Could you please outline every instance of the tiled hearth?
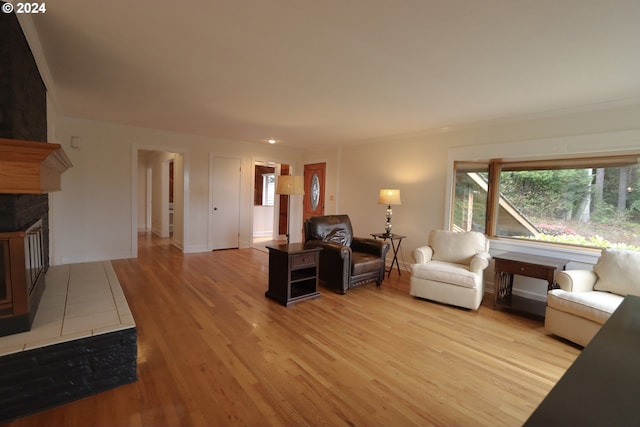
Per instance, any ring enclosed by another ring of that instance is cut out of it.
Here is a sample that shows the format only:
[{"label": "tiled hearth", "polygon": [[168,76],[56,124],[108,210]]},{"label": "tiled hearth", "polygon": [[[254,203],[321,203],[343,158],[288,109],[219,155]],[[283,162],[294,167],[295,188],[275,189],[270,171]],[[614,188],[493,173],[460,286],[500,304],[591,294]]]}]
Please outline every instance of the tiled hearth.
[{"label": "tiled hearth", "polygon": [[110,262],[89,263],[50,267],[46,275],[46,286],[30,331],[12,335],[0,337],[0,423],[4,421],[56,406],[135,381],[137,377],[137,330],[126,300]]},{"label": "tiled hearth", "polygon": [[34,319],[31,331],[8,336],[0,337],[0,356],[55,344],[135,327],[134,321],[116,275],[109,261],[50,267],[46,275],[46,287],[39,307]]}]

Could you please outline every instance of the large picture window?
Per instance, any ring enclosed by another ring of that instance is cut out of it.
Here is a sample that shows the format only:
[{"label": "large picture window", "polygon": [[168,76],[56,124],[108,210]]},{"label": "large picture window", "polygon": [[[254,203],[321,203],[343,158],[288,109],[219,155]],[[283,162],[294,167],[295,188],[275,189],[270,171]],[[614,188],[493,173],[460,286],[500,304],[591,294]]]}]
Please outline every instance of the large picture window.
[{"label": "large picture window", "polygon": [[488,161],[484,163],[455,162],[455,193],[452,211],[452,228],[462,230],[474,230],[483,232],[490,236],[549,242],[575,246],[624,248],[640,251],[640,166],[637,156],[622,156],[580,159],[515,162]]}]

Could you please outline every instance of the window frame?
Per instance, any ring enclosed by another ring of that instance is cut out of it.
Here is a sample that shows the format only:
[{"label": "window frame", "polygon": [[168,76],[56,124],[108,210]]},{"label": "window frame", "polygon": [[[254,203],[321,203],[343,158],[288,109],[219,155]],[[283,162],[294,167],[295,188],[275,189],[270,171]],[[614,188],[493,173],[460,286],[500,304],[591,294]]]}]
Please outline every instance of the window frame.
[{"label": "window frame", "polygon": [[[455,198],[455,162],[488,162],[492,159],[502,162],[515,162],[560,160],[569,161],[580,158],[589,161],[599,158],[625,156],[630,155],[639,156],[640,138],[640,129],[605,132],[594,134],[544,138],[495,143],[479,142],[475,145],[455,146],[448,149],[445,191],[445,208],[443,229],[453,229],[453,209]],[[583,246],[571,246],[554,243],[494,236],[486,233],[491,242],[490,253],[500,253],[511,251],[562,258],[571,260],[567,268],[588,268],[595,264],[602,250]]]},{"label": "window frame", "polygon": [[[608,168],[628,166],[638,166],[640,162],[640,152],[621,156],[598,156],[582,158],[515,161],[506,161],[494,159],[484,162],[464,162],[454,161],[453,167],[454,183],[454,193],[459,170],[469,169],[470,166],[487,169],[488,175],[485,215],[485,233],[489,238],[500,239],[526,240],[535,243],[542,243],[579,248],[594,249],[600,250],[602,248],[585,245],[575,245],[557,242],[544,242],[540,240],[534,240],[506,236],[498,234],[498,229],[500,194],[500,177],[503,171],[523,171],[577,169],[585,168]],[[454,219],[455,209],[451,207],[450,229],[454,229]],[[455,193],[452,197],[452,201],[456,200]]]}]

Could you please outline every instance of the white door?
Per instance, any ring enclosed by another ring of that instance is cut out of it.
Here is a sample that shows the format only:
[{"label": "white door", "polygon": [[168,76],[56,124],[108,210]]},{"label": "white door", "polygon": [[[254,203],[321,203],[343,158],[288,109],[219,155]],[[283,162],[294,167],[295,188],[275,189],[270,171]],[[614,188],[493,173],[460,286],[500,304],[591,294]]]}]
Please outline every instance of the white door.
[{"label": "white door", "polygon": [[239,247],[240,194],[241,170],[241,160],[237,158],[214,157],[210,158],[210,201],[209,224],[209,250],[235,248]]}]

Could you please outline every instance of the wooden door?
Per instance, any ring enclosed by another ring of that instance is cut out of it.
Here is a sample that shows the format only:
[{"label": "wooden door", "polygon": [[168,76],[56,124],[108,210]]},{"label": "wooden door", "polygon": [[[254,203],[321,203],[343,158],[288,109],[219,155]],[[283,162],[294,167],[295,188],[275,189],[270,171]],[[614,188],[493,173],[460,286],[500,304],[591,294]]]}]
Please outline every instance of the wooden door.
[{"label": "wooden door", "polygon": [[[284,195],[279,195],[279,200],[278,223],[278,235],[287,235],[288,209],[288,196]],[[289,164],[281,164],[280,175],[289,175]]]},{"label": "wooden door", "polygon": [[310,217],[324,215],[325,181],[326,163],[316,163],[314,164],[306,164],[304,167],[304,178],[305,192],[303,204],[303,221]]},{"label": "wooden door", "polygon": [[210,197],[209,232],[209,250],[239,248],[240,189],[241,175],[241,160],[237,158],[212,157],[210,161]]}]

